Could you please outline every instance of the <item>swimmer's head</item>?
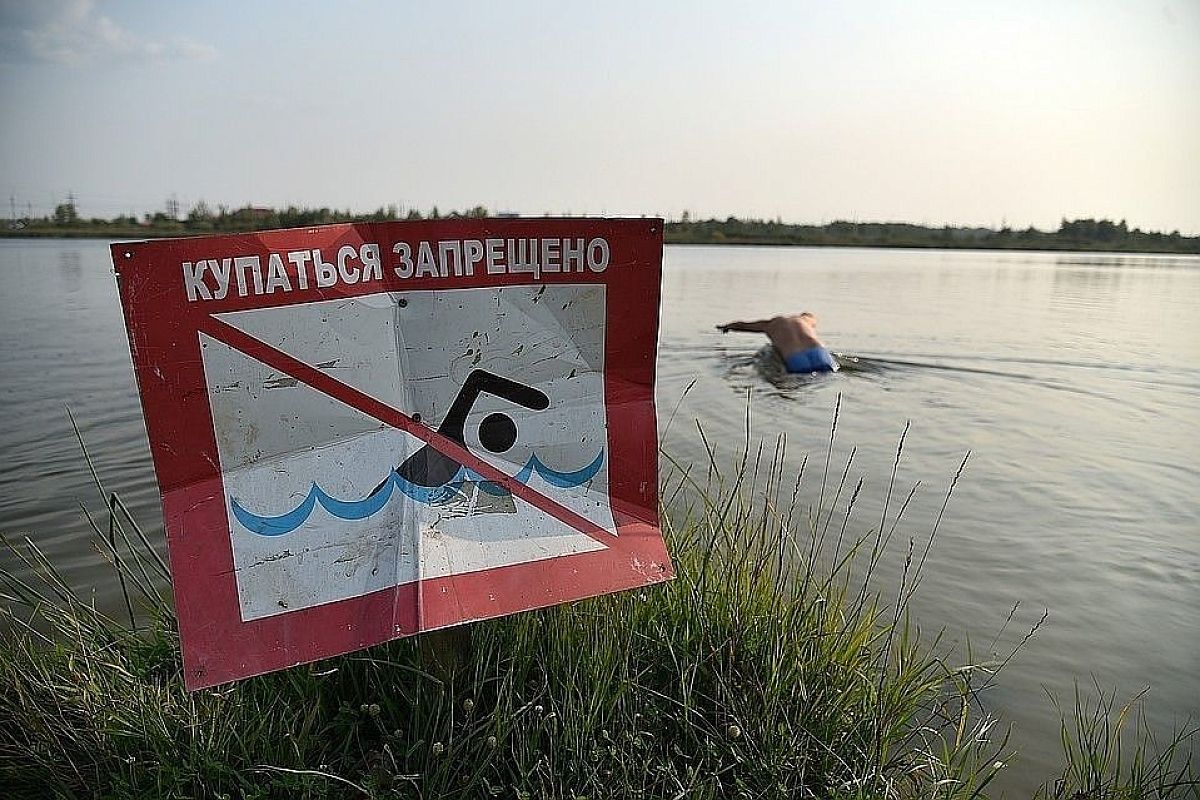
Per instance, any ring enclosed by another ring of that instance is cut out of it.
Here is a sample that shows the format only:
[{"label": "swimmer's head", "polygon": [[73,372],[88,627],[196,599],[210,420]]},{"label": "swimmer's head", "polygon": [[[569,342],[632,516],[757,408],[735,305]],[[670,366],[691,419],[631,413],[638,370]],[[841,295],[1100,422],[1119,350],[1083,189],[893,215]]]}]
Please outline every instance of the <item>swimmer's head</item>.
[{"label": "swimmer's head", "polygon": [[805,311],[800,314],[799,317],[809,322],[809,324],[815,327],[817,324],[817,319],[816,315],[811,312]]}]

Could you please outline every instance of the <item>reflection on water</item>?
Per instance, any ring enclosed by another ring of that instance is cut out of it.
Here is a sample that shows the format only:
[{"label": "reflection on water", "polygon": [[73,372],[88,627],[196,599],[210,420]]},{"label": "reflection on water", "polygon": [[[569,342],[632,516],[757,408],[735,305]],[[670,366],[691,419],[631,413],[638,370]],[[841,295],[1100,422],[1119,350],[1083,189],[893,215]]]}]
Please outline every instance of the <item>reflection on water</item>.
[{"label": "reflection on water", "polygon": [[[879,524],[883,492],[903,426],[911,424],[897,481],[918,488],[896,541],[925,537],[964,451],[974,452],[938,534],[913,610],[925,631],[946,630],[946,642],[962,646],[968,631],[986,645],[1018,601],[1016,619],[994,643],[997,654],[1014,645],[1047,608],[1050,618],[982,701],[1011,724],[1021,766],[1002,776],[1013,793],[1027,791],[1054,768],[1058,722],[1042,688],[1069,700],[1075,677],[1129,695],[1149,685],[1148,713],[1155,730],[1166,731],[1188,714],[1200,720],[1200,471],[1200,326],[1196,321],[1200,260],[1195,257],[837,249],[669,247],[666,252],[659,364],[659,406],[665,450],[682,463],[708,463],[694,419],[728,464],[743,440],[748,396],[753,436],[787,439],[786,470],[824,460],[834,406],[842,402],[833,459],[842,465],[854,447],[853,479],[865,483],[852,523],[864,532]],[[0,431],[0,530],[33,537],[76,586],[94,586],[97,604],[117,611],[121,596],[110,569],[92,546],[78,504],[102,511],[63,408],[71,406],[94,453],[105,489],[119,491],[154,538],[162,538],[158,499],[117,296],[104,243],[0,240],[0,342],[0,406],[8,423]],[[716,333],[717,322],[806,309],[821,315],[823,337],[844,368],[834,375],[788,376],[771,371],[760,335]],[[883,580],[898,580],[904,557],[892,552],[880,567]],[[819,484],[806,480],[798,501],[807,507],[817,503]]]},{"label": "reflection on water", "polygon": [[1179,255],[1149,255],[1127,254],[1085,253],[1056,254],[1055,263],[1059,265],[1076,266],[1111,267],[1126,269],[1200,269],[1200,265],[1195,256]]}]

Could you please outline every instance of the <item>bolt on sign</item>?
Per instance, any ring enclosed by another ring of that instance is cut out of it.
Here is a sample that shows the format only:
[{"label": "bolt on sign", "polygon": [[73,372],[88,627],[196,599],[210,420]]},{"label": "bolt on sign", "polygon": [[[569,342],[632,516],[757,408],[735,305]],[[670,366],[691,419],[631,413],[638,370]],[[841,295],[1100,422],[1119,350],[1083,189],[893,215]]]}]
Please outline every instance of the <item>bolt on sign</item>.
[{"label": "bolt on sign", "polygon": [[196,689],[340,654],[399,637],[660,582],[673,575],[659,526],[654,382],[662,248],[661,219],[487,219],[355,224],[223,236],[114,244],[112,250],[164,512],[187,687]]}]

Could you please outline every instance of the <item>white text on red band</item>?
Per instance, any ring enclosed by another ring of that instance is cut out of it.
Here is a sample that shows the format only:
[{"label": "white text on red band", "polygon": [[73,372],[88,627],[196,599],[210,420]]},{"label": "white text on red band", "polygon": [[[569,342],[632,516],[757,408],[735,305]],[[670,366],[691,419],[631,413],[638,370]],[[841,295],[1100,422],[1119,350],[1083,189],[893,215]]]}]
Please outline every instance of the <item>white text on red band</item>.
[{"label": "white text on red band", "polygon": [[189,302],[225,299],[233,291],[239,297],[298,291],[383,280],[385,269],[400,279],[526,274],[539,281],[544,274],[602,272],[608,268],[611,254],[607,239],[599,238],[509,238],[461,239],[394,243],[386,257],[378,244],[344,245],[331,255],[319,248],[258,255],[249,255],[182,262],[183,279]]}]

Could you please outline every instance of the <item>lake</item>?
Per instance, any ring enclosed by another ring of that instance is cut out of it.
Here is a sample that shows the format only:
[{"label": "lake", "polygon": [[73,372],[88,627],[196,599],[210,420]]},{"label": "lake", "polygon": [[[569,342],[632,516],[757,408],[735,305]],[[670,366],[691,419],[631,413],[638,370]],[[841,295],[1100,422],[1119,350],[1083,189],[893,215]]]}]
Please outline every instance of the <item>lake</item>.
[{"label": "lake", "polygon": [[[1048,611],[1047,619],[983,696],[983,706],[1013,728],[1012,744],[1021,754],[1005,772],[1004,788],[1022,794],[1051,775],[1058,759],[1058,717],[1046,691],[1070,706],[1076,681],[1095,696],[1094,683],[1124,699],[1147,687],[1148,724],[1162,736],[1200,710],[1200,257],[1089,254],[736,247],[667,247],[665,255],[658,402],[665,451],[677,461],[708,463],[696,422],[730,465],[743,447],[748,412],[752,443],[787,436],[786,471],[809,459],[799,506],[816,505],[835,406],[841,403],[830,471],[836,481],[853,449],[848,481],[865,480],[851,526],[861,534],[878,526],[898,442],[909,425],[887,525],[910,488],[920,482],[880,573],[881,588],[898,582],[910,536],[922,547],[961,460],[971,452],[928,558],[912,611],[922,630],[965,652],[968,634],[976,659],[1003,658]],[[0,531],[34,538],[74,585],[95,593],[97,604],[114,612],[122,607],[115,576],[94,548],[79,505],[101,510],[65,411],[73,410],[106,488],[120,493],[149,532],[162,537],[158,497],[106,243],[93,241],[0,240],[0,409],[7,424],[0,431]],[[762,336],[714,331],[717,323],[807,309],[818,313],[822,337],[849,367],[840,373],[778,384],[766,380],[755,358]]]}]

